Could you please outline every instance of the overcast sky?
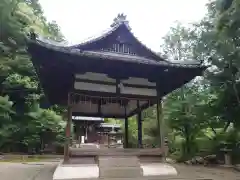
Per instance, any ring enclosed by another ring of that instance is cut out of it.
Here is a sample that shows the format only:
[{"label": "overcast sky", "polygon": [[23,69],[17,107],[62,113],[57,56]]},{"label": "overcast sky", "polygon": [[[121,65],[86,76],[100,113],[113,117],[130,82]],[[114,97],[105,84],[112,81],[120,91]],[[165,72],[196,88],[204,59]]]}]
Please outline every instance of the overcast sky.
[{"label": "overcast sky", "polygon": [[185,24],[200,20],[206,12],[205,4],[209,1],[207,0],[39,0],[43,8],[45,15],[49,21],[55,20],[60,27],[63,34],[70,43],[76,44],[82,40],[95,35],[109,27],[118,13],[123,13],[126,15],[133,32],[138,39],[155,51],[159,51],[159,46],[161,42],[161,38],[166,34],[171,26],[175,21],[179,21]]}]

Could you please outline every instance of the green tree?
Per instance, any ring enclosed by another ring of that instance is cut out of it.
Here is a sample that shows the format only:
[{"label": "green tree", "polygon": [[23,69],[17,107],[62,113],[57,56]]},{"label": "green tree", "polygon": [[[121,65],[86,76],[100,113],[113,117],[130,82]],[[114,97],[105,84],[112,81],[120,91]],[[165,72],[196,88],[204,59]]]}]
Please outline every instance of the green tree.
[{"label": "green tree", "polygon": [[[25,39],[29,32],[33,30],[38,34],[56,40],[63,40],[63,37],[58,26],[55,22],[47,22],[45,17],[43,16],[43,12],[38,0],[4,0],[0,2],[0,112],[1,116],[0,135],[0,149],[3,151],[22,151],[26,152],[34,149],[39,152],[45,143],[56,142],[62,143],[63,141],[64,124],[62,118],[56,114],[53,110],[62,108],[53,107],[52,110],[44,110],[39,107],[40,100],[44,96],[39,85],[39,82],[29,56],[26,50],[26,43]],[[58,110],[60,115],[64,110]],[[10,98],[2,97],[4,96],[8,96]]]}]

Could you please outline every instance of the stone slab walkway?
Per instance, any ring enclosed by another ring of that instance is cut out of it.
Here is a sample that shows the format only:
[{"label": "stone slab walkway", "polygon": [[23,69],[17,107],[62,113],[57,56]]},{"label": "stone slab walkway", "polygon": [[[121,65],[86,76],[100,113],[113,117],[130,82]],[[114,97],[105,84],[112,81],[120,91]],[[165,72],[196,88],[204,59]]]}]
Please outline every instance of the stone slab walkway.
[{"label": "stone slab walkway", "polygon": [[[52,180],[53,178],[53,174],[57,165],[58,165],[58,162],[42,162],[40,163],[30,163],[26,164],[18,163],[0,163],[0,179],[3,180]],[[158,180],[162,179],[167,180],[194,180],[201,179],[206,178],[204,179],[221,180],[240,180],[240,172],[229,169],[221,168],[211,168],[199,166],[190,166],[175,164],[172,165],[177,169],[178,175],[176,176],[170,176],[150,178],[148,179],[154,180]]]},{"label": "stone slab walkway", "polygon": [[173,176],[177,175],[177,171],[176,170],[172,165],[161,163],[144,163],[140,165],[143,170],[143,176],[160,176],[169,175]]},{"label": "stone slab walkway", "polygon": [[61,165],[58,165],[54,173],[53,174],[53,180],[58,180],[75,179],[97,179],[99,175],[99,169],[97,165],[95,164],[81,164],[77,165],[77,164],[64,165],[60,164]]},{"label": "stone slab walkway", "polygon": [[57,165],[58,165],[58,162],[43,162],[39,163],[31,163],[27,164],[17,163],[0,163],[0,179],[3,180],[52,180],[53,174]]}]

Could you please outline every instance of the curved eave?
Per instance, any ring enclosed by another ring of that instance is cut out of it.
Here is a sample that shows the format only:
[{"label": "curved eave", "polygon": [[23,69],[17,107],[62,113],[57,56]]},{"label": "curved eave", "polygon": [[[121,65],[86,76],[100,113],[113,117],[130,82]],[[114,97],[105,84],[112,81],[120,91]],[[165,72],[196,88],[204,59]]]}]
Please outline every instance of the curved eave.
[{"label": "curved eave", "polygon": [[106,30],[100,34],[101,35],[91,37],[86,40],[85,40],[78,44],[70,46],[72,47],[70,48],[79,48],[84,46],[87,45],[94,43],[98,41],[100,41],[110,35],[117,29],[119,28],[121,24],[119,24]]},{"label": "curved eave", "polygon": [[106,60],[104,59],[120,61],[129,63],[142,64],[153,66],[171,67],[178,68],[191,68],[205,70],[207,67],[200,64],[191,64],[177,63],[173,63],[166,61],[158,61],[151,59],[146,58],[132,55],[127,55],[119,53],[102,52],[98,51],[82,51],[79,49],[74,49],[71,47],[53,45],[53,44],[46,43],[42,41],[38,40],[34,40],[28,39],[28,46],[37,46],[34,48],[46,48],[46,49],[54,51],[56,53],[64,53],[81,57],[100,58],[98,59]]}]

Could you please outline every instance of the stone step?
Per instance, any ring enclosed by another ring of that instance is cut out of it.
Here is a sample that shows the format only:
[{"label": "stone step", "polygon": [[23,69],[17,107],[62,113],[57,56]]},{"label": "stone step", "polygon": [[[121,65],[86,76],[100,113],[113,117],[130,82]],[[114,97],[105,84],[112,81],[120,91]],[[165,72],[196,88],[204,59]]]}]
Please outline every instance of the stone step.
[{"label": "stone step", "polygon": [[[169,176],[148,176],[150,177],[145,176],[144,177],[136,178],[138,177],[134,178],[100,178],[97,180],[214,180],[216,179],[207,178],[203,178],[187,177]],[[91,180],[93,180],[92,178]]]},{"label": "stone step", "polygon": [[[150,177],[134,178],[77,178],[71,179],[73,178],[67,179],[63,179],[66,180],[214,180],[216,179],[202,178],[194,178],[186,177],[188,178],[184,177],[165,177],[159,176],[161,177]],[[56,180],[64,180],[62,179],[53,179]]]},{"label": "stone step", "polygon": [[143,176],[143,172],[142,168],[138,167],[109,167],[103,168],[99,168],[99,178],[109,179],[110,178],[139,178]]},{"label": "stone step", "polygon": [[[214,180],[216,179],[207,178],[191,177],[175,176],[146,176],[144,177],[128,178],[73,178],[75,179],[71,178],[67,179],[64,178],[64,180]],[[60,179],[53,179],[56,180],[63,180],[62,178]]]},{"label": "stone step", "polygon": [[184,176],[177,175],[169,176],[171,175],[168,175],[164,176],[147,176],[135,178],[98,178],[98,180],[214,180],[216,179],[202,177],[192,176],[190,177],[189,175],[188,177]]},{"label": "stone step", "polygon": [[125,156],[115,157],[101,156],[98,158],[99,168],[104,167],[102,168],[107,167],[140,167],[139,159],[135,156],[131,156],[125,157],[127,156],[123,157]]},{"label": "stone step", "polygon": [[67,164],[97,164],[95,157],[81,157],[79,158],[70,158]]},{"label": "stone step", "polygon": [[159,163],[163,162],[162,157],[160,156],[140,156],[139,159],[140,163]]},{"label": "stone step", "polygon": [[70,147],[70,155],[73,156],[84,156],[88,155],[97,156],[140,156],[144,155],[155,156],[161,156],[162,154],[162,153],[161,149],[157,148],[149,149],[134,149],[128,148],[130,149],[116,148],[99,148],[95,147],[89,148],[76,148]]}]

